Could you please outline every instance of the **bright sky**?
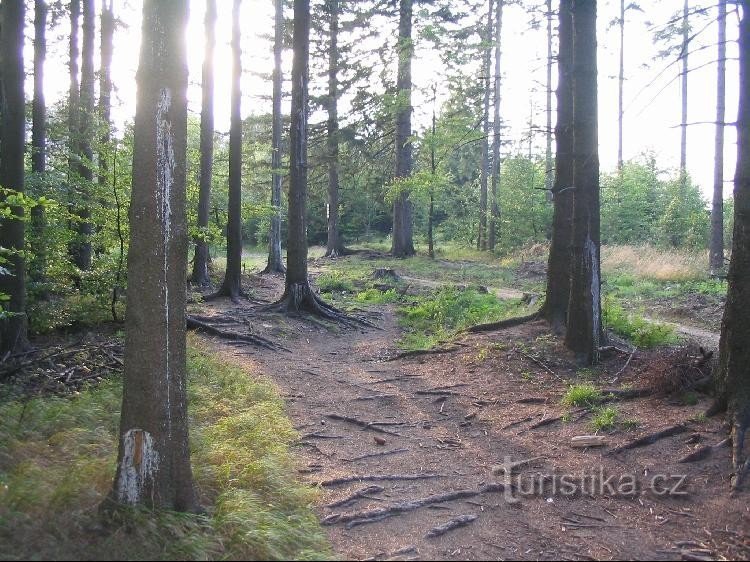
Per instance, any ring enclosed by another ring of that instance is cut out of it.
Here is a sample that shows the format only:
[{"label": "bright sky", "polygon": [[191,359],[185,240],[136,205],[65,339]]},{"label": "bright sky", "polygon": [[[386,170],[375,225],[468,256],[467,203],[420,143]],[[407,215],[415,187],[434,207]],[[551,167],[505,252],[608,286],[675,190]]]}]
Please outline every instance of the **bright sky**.
[{"label": "bright sky", "polygon": [[[682,8],[682,0],[660,0],[640,3],[648,8],[646,12],[630,11],[627,16],[625,60],[626,65],[624,155],[626,160],[646,150],[656,151],[660,166],[676,168],[679,162],[680,84],[677,64],[655,58],[659,49],[651,40],[653,30]],[[504,13],[502,114],[508,131],[504,135],[516,141],[514,150],[524,148],[530,113],[536,126],[545,127],[546,22],[536,32],[529,29],[529,18],[521,5],[507,6]],[[242,12],[243,40],[243,115],[270,113],[271,82],[258,75],[270,75],[272,67],[273,0],[244,0]],[[617,82],[619,47],[619,29],[608,25],[619,13],[619,0],[599,0],[599,120],[600,158],[603,171],[615,169],[617,149]],[[135,74],[139,55],[141,1],[123,0],[115,5],[116,14],[125,24],[116,32],[113,71],[118,106],[113,111],[116,125],[131,120],[135,109]],[[691,49],[689,83],[689,122],[713,122],[715,118],[716,47],[717,33],[713,10],[709,17],[695,20],[693,32],[701,31]],[[231,68],[231,1],[222,0],[218,2],[219,12],[215,66],[216,80],[216,123],[219,130],[228,130]],[[688,169],[708,197],[712,189],[714,125],[692,125],[688,131]],[[435,55],[419,46],[413,72],[415,91],[415,129],[422,129],[428,124],[431,110],[428,90],[435,81],[440,81],[440,63]],[[189,101],[191,112],[200,112],[200,82],[204,43],[203,32],[204,2],[191,0],[191,14],[187,37],[190,77]],[[60,99],[67,91],[67,21],[49,37],[50,49],[46,70],[48,103]],[[728,16],[727,81],[727,123],[736,120],[738,80],[737,49],[737,13]],[[726,127],[725,180],[733,179],[736,154],[736,135],[733,127]],[[285,79],[289,74],[292,53],[285,53]],[[534,142],[541,154],[545,140],[539,132]],[[31,51],[27,49],[27,65],[31,64]],[[725,194],[731,193],[731,183],[726,183]],[[692,5],[698,5],[699,0],[690,0]]]}]

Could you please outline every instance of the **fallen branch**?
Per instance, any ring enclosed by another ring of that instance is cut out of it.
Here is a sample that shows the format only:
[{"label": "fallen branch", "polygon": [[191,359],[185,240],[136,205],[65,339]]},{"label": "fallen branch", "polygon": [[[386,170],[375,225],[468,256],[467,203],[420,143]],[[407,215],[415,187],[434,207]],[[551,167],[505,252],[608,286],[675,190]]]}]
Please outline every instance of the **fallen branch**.
[{"label": "fallen branch", "polygon": [[323,507],[330,508],[339,507],[347,505],[357,500],[372,494],[380,493],[384,491],[384,487],[376,485],[371,485],[354,492],[346,497],[326,505]]},{"label": "fallen branch", "polygon": [[662,439],[683,433],[688,431],[690,429],[684,424],[676,424],[665,429],[642,437],[611,450],[608,454],[611,455],[617,454],[627,450],[630,450],[650,445]]},{"label": "fallen branch", "polygon": [[456,500],[471,498],[485,493],[496,492],[501,492],[505,490],[505,486],[500,483],[492,483],[473,490],[467,489],[432,495],[418,499],[399,502],[383,507],[345,513],[331,514],[320,521],[324,525],[331,525],[339,523],[344,523],[348,529],[364,524],[372,523],[429,506]]},{"label": "fallen branch", "polygon": [[461,515],[431,529],[424,535],[428,538],[434,538],[445,534],[450,531],[467,525],[476,520],[479,516],[472,514],[465,515]]},{"label": "fallen branch", "polygon": [[511,318],[495,322],[476,325],[468,328],[467,331],[473,333],[477,333],[489,331],[494,331],[516,326],[539,319],[541,316],[539,312],[534,313],[529,315]]},{"label": "fallen branch", "polygon": [[447,477],[444,475],[431,473],[429,474],[394,474],[372,475],[355,475],[326,480],[318,482],[321,487],[327,487],[354,482],[377,481],[408,481]]},{"label": "fallen branch", "polygon": [[369,458],[382,457],[405,452],[409,451],[405,448],[401,448],[393,450],[375,453],[366,454],[356,457],[348,459],[344,458],[340,459],[345,462],[354,462],[365,459]]},{"label": "fallen branch", "polygon": [[376,395],[359,397],[354,398],[354,400],[359,401],[367,401],[372,400],[392,398],[397,397],[397,394],[380,394]]},{"label": "fallen branch", "polygon": [[615,383],[621,375],[626,370],[630,363],[634,355],[637,350],[637,347],[634,347],[630,353],[625,363],[621,369],[615,374],[613,378],[610,382]]},{"label": "fallen branch", "polygon": [[552,369],[539,359],[521,350],[516,348],[517,352],[524,357],[532,361],[541,367],[550,374],[559,380],[561,380],[560,378]]},{"label": "fallen branch", "polygon": [[363,429],[396,436],[400,436],[399,433],[384,429],[381,428],[371,422],[367,422],[351,417],[335,414],[326,414],[326,417],[335,420],[342,421],[356,425],[363,428]]}]

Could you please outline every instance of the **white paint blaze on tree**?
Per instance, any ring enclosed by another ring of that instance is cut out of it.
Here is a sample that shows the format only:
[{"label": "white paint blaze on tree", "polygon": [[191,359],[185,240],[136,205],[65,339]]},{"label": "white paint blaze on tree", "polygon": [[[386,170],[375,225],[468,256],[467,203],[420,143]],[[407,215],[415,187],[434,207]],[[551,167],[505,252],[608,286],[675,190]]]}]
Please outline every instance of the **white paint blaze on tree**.
[{"label": "white paint blaze on tree", "polygon": [[145,0],[143,10],[143,36],[138,74],[138,94],[134,134],[133,183],[130,217],[131,237],[128,258],[128,303],[126,329],[125,370],[117,472],[110,500],[117,504],[192,511],[197,508],[191,474],[187,427],[185,309],[188,240],[185,211],[185,179],[187,108],[186,96],[187,80],[184,34],[188,10],[188,0]]}]

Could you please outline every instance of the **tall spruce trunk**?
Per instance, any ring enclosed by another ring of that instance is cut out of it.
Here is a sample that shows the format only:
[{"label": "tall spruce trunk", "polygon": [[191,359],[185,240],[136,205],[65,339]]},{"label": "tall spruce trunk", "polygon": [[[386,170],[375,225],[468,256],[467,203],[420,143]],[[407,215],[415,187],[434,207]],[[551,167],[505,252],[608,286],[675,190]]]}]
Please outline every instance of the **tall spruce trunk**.
[{"label": "tall spruce trunk", "polygon": [[688,65],[689,39],[689,0],[684,0],[682,23],[682,39],[681,57],[682,61],[681,80],[681,133],[680,156],[680,188],[683,195],[685,191],[687,179],[687,133],[688,111],[688,74],[689,70]]},{"label": "tall spruce trunk", "polygon": [[207,0],[204,23],[205,37],[205,47],[202,71],[202,95],[200,137],[200,165],[199,196],[197,214],[197,225],[202,234],[194,239],[195,247],[191,279],[192,283],[198,286],[210,286],[211,282],[208,269],[209,263],[209,249],[205,234],[209,226],[211,193],[213,173],[214,137],[214,55],[216,40],[216,29],[217,11],[216,0]]},{"label": "tall spruce trunk", "polygon": [[741,0],[742,14],[739,31],[740,75],[739,107],[737,121],[737,164],[734,180],[734,225],[731,258],[728,273],[728,290],[721,331],[719,361],[714,375],[717,385],[719,409],[726,409],[731,428],[733,444],[733,463],[734,469],[733,488],[739,489],[750,467],[750,460],[745,449],[745,440],[750,421],[750,347],[750,325],[747,321],[747,315],[750,308],[750,0]]},{"label": "tall spruce trunk", "polygon": [[99,106],[98,110],[100,119],[101,134],[98,161],[99,170],[98,183],[103,190],[109,182],[109,146],[111,139],[111,98],[113,87],[111,76],[111,68],[113,56],[113,41],[116,22],[113,9],[113,0],[103,0],[100,19],[101,25],[100,39]]},{"label": "tall spruce trunk", "polygon": [[724,178],[724,145],[726,74],[726,27],[727,9],[726,0],[718,0],[718,19],[717,93],[714,162],[713,195],[711,215],[711,230],[709,260],[709,267],[711,275],[718,276],[724,274],[724,214],[723,210]]},{"label": "tall spruce trunk", "polygon": [[555,179],[553,187],[553,220],[548,265],[546,298],[543,313],[556,333],[562,333],[567,325],[568,304],[570,295],[571,249],[574,191],[573,182],[573,43],[572,0],[561,0],[559,4],[559,30],[557,108],[557,120],[555,128],[556,147],[555,160]]},{"label": "tall spruce trunk", "polygon": [[130,216],[131,236],[128,259],[128,291],[131,296],[127,304],[124,384],[117,469],[110,501],[116,504],[193,512],[197,506],[191,471],[187,416],[185,315],[188,236],[186,222],[187,64],[184,34],[188,15],[188,0],[143,0],[142,42],[137,80],[138,91],[134,135],[133,182]]},{"label": "tall spruce trunk", "polygon": [[[31,169],[36,185],[35,196],[44,195],[46,190],[47,128],[47,113],[44,92],[44,66],[46,58],[46,32],[48,9],[46,0],[35,0],[34,29],[34,95],[32,103],[32,136]],[[45,240],[46,218],[44,206],[36,204],[31,210],[31,228],[33,244],[31,246],[32,259],[29,269],[29,275],[33,284],[38,286],[43,284],[46,278],[47,260],[47,249]],[[42,298],[47,296],[47,290],[37,288],[37,295]]]},{"label": "tall spruce trunk", "polygon": [[545,187],[548,201],[552,201],[553,195],[552,190],[554,182],[554,169],[552,157],[552,78],[553,56],[552,43],[553,45],[553,30],[552,21],[553,17],[552,4],[552,0],[547,0],[546,5],[547,29],[547,47],[546,102],[546,140],[545,163]]},{"label": "tall spruce trunk", "polygon": [[330,20],[329,64],[328,75],[328,92],[327,149],[328,171],[328,192],[327,243],[326,256],[336,257],[344,254],[344,246],[341,238],[339,220],[339,152],[338,93],[338,57],[339,0],[327,0]]},{"label": "tall spruce trunk", "polygon": [[281,64],[284,36],[284,25],[283,0],[275,0],[275,23],[273,83],[272,102],[272,175],[271,204],[274,211],[270,221],[268,262],[264,273],[285,273],[286,269],[282,259],[281,236],[281,199],[283,175],[281,171],[282,159],[282,121],[281,100],[283,92],[283,78]]},{"label": "tall spruce trunk", "polygon": [[231,115],[229,149],[229,185],[226,266],[224,281],[216,296],[227,296],[234,300],[238,299],[243,293],[241,285],[242,261],[242,222],[241,218],[242,196],[242,171],[241,167],[242,151],[241,85],[241,47],[240,14],[241,0],[234,0],[233,7],[233,16],[232,39],[233,63],[231,103]]},{"label": "tall spruce trunk", "polygon": [[579,364],[591,365],[598,362],[600,339],[602,333],[601,316],[600,231],[597,75],[596,2],[592,0],[573,0],[573,101],[574,173],[573,221],[570,294],[566,338],[566,344],[575,354]]},{"label": "tall spruce trunk", "polygon": [[74,213],[76,217],[76,239],[73,246],[73,262],[80,271],[90,271],[92,264],[92,249],[91,238],[93,231],[91,216],[92,185],[94,178],[93,150],[91,142],[94,132],[95,75],[94,71],[95,19],[94,0],[82,0],[83,15],[82,30],[82,53],[78,136],[78,187],[74,203]]},{"label": "tall spruce trunk", "polygon": [[489,114],[490,92],[494,85],[490,77],[491,72],[493,16],[494,0],[488,0],[487,22],[484,31],[484,46],[482,71],[484,84],[483,92],[482,119],[482,128],[483,138],[481,148],[480,193],[480,203],[479,230],[477,242],[477,250],[487,250],[488,190],[489,154]]},{"label": "tall spruce trunk", "polygon": [[624,50],[625,46],[624,42],[625,32],[625,0],[620,0],[619,35],[620,44],[619,47],[619,64],[618,87],[618,141],[617,164],[618,173],[621,177],[623,166],[623,114],[624,72]]},{"label": "tall spruce trunk", "polygon": [[[67,149],[68,153],[68,175],[67,179],[68,199],[68,206],[71,217],[75,215],[76,207],[74,201],[80,180],[78,176],[80,165],[79,149],[80,129],[80,73],[79,60],[80,56],[79,37],[81,6],[79,0],[70,0],[69,5],[70,27],[68,64],[69,70],[68,113],[67,119],[68,133]],[[69,242],[68,251],[75,264],[77,249],[77,238]],[[70,223],[71,232],[76,233],[77,224]]]},{"label": "tall spruce trunk", "polygon": [[499,190],[501,166],[501,159],[500,155],[502,126],[501,111],[501,62],[502,46],[501,42],[504,0],[497,0],[495,16],[495,59],[494,82],[494,108],[492,154],[492,173],[490,198],[491,212],[488,237],[488,250],[494,250],[499,236],[500,210],[499,199]]},{"label": "tall spruce trunk", "polygon": [[[21,109],[25,106],[24,89],[24,63],[23,52],[24,46],[25,2],[5,2],[0,5],[1,18],[0,23],[0,51],[2,55],[0,59],[0,184],[4,188],[24,193],[25,112]],[[9,299],[2,304],[5,313],[0,321],[0,355],[23,350],[27,345],[27,329],[25,279],[24,240],[25,232],[23,218],[23,207],[11,206],[12,217],[4,217],[0,223],[0,245],[7,250],[8,261],[0,275],[0,291]],[[8,196],[0,193],[0,200],[6,200]]]},{"label": "tall spruce trunk", "polygon": [[[412,88],[411,68],[414,49],[412,37],[412,0],[399,0],[399,31],[397,48],[398,56],[397,90],[398,94],[395,139],[395,178],[409,178],[412,172],[412,145],[411,136]],[[393,232],[391,253],[394,257],[401,258],[414,255],[415,251],[413,242],[412,207],[408,191],[403,191],[396,195],[393,205]]]}]

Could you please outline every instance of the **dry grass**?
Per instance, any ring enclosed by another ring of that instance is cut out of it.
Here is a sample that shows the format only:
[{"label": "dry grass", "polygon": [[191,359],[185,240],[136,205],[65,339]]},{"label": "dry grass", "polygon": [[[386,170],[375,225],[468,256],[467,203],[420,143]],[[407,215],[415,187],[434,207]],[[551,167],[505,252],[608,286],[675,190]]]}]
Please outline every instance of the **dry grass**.
[{"label": "dry grass", "polygon": [[604,273],[628,273],[636,277],[664,281],[683,281],[703,279],[706,275],[708,259],[706,251],[673,250],[659,249],[649,245],[637,246],[621,245],[623,246],[602,246],[602,269]]}]

